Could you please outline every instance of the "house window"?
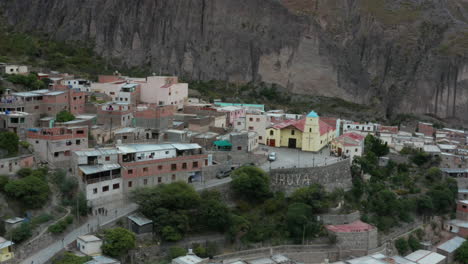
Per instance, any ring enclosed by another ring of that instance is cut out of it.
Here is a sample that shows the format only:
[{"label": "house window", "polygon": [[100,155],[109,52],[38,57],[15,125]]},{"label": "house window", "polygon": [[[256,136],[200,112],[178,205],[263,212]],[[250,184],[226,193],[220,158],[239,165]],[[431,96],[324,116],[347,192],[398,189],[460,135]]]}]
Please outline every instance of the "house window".
[{"label": "house window", "polygon": [[253,122],[253,118],[249,118],[249,121],[252,122]]},{"label": "house window", "polygon": [[260,122],[260,118],[256,118],[256,122]]},{"label": "house window", "polygon": [[187,169],[187,163],[182,163],[182,169]]},{"label": "house window", "polygon": [[239,146],[238,145],[237,150],[242,150],[242,148],[243,147]]},{"label": "house window", "polygon": [[259,136],[259,140],[262,140],[262,136]]},{"label": "house window", "polygon": [[120,188],[120,184],[118,183],[114,184],[113,185],[113,190],[118,189]]},{"label": "house window", "polygon": [[128,174],[133,174],[133,170],[131,169],[129,169],[128,172]]},{"label": "house window", "polygon": [[128,183],[128,187],[131,188],[132,186],[132,181],[129,181]]},{"label": "house window", "polygon": [[173,171],[177,169],[177,164],[171,164],[171,170],[173,170]]},{"label": "house window", "polygon": [[272,137],[274,133],[273,130],[270,130],[270,134]]},{"label": "house window", "polygon": [[346,150],[346,153],[349,153],[349,150]]},{"label": "house window", "polygon": [[171,177],[172,181],[175,181],[176,179],[176,175],[174,174],[173,173]]},{"label": "house window", "polygon": [[241,125],[241,122],[237,122],[237,125]]},{"label": "house window", "polygon": [[102,188],[102,192],[106,192],[109,191],[109,186],[103,186]]},{"label": "house window", "polygon": [[252,126],[251,126],[247,129],[252,130],[255,128]]},{"label": "house window", "polygon": [[147,185],[148,183],[148,179],[144,179],[143,182],[144,185]]},{"label": "house window", "polygon": [[105,159],[105,161],[110,161],[110,157],[108,156],[106,156]]},{"label": "house window", "polygon": [[465,210],[467,207],[466,205],[462,205],[462,206]]},{"label": "house window", "polygon": [[80,140],[76,140],[76,145],[80,145],[81,141]]},{"label": "house window", "polygon": [[169,151],[165,151],[165,154],[169,154]]},{"label": "house window", "polygon": [[80,134],[84,134],[84,131],[83,130],[79,130],[75,133]]},{"label": "house window", "polygon": [[115,95],[115,92],[110,92],[110,95]]},{"label": "house window", "polygon": [[34,109],[39,109],[39,106],[35,106]]},{"label": "house window", "polygon": [[356,147],[355,152],[358,152],[358,149]]},{"label": "house window", "polygon": [[143,170],[143,172],[148,172],[148,167],[144,167]]},{"label": "house window", "polygon": [[309,132],[311,133],[312,132],[312,128],[309,128]]},{"label": "house window", "polygon": [[59,157],[59,152],[55,152],[54,155],[54,157]]},{"label": "house window", "polygon": [[93,194],[97,194],[98,190],[99,189],[95,188],[93,190]]},{"label": "house window", "polygon": [[158,177],[158,183],[161,183],[162,181],[162,177]]},{"label": "house window", "polygon": [[198,161],[194,161],[192,167],[194,168],[198,168]]},{"label": "house window", "polygon": [[295,135],[295,130],[291,130],[291,135]]},{"label": "house window", "polygon": [[162,170],[163,168],[163,166],[162,165],[158,165],[158,170]]},{"label": "house window", "polygon": [[127,138],[127,136],[123,136],[123,139],[126,140]]},{"label": "house window", "polygon": [[48,107],[48,111],[51,111],[51,107]]},{"label": "house window", "polygon": [[39,141],[36,140],[35,143],[38,144],[39,144]]}]

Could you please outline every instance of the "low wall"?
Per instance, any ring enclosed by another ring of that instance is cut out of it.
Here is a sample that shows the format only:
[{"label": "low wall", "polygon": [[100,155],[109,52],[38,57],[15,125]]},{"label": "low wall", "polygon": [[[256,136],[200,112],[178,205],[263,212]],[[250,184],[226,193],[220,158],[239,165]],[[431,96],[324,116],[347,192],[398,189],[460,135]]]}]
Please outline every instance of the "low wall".
[{"label": "low wall", "polygon": [[347,224],[351,223],[360,219],[360,211],[356,211],[348,214],[324,214],[318,215],[318,220],[323,222],[322,223],[325,225],[340,225]]},{"label": "low wall", "polygon": [[282,254],[295,261],[301,263],[310,264],[323,263],[326,258],[331,262],[337,261],[341,259],[345,259],[351,256],[364,256],[369,252],[365,250],[343,250],[338,247],[324,244],[325,245],[287,245],[263,248],[241,251],[216,256],[212,259],[216,261],[237,259],[248,260],[269,256],[273,254]]},{"label": "low wall", "polygon": [[273,169],[270,173],[272,189],[278,191],[283,191],[287,193],[291,193],[296,189],[308,186],[312,184],[320,184],[328,191],[332,191],[338,188],[349,190],[352,186],[352,179],[350,165],[348,160],[344,160],[333,164],[319,167],[299,168],[277,169]]}]

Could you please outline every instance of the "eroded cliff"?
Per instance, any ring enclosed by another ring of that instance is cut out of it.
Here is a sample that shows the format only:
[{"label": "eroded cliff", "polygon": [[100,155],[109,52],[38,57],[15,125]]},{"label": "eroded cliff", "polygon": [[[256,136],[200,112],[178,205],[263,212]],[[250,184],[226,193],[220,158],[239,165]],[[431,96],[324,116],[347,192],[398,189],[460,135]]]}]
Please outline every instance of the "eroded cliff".
[{"label": "eroded cliff", "polygon": [[261,0],[25,0],[0,0],[0,6],[7,21],[20,31],[44,31],[59,40],[78,40],[93,41],[97,52],[107,58],[118,58],[128,66],[150,66],[154,72],[172,73],[195,79],[209,80],[214,79],[234,81],[261,81],[278,84],[295,93],[334,96],[360,103],[373,104],[389,115],[402,112],[435,114],[441,117],[454,117],[468,121],[468,0]]}]

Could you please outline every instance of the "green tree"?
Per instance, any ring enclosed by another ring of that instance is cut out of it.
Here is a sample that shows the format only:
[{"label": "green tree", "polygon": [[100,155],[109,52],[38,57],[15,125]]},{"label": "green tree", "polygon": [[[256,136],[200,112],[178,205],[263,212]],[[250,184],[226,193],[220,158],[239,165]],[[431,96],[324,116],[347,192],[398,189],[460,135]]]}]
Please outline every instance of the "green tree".
[{"label": "green tree", "polygon": [[201,200],[200,205],[198,211],[199,215],[198,224],[206,227],[210,230],[214,230],[218,231],[223,232],[229,227],[230,221],[230,213],[229,209],[226,204],[222,201],[221,194],[216,191],[204,191],[201,195]]},{"label": "green tree", "polygon": [[4,188],[9,181],[9,177],[5,175],[0,175],[0,191],[4,191]]},{"label": "green tree", "polygon": [[45,180],[31,175],[21,179],[15,180],[11,180],[6,184],[4,189],[6,193],[10,198],[14,198],[21,202],[24,207],[33,209],[40,208],[45,204],[48,199],[50,191],[47,183]]},{"label": "green tree", "polygon": [[410,157],[410,160],[415,164],[420,167],[427,163],[431,160],[431,156],[428,154],[422,151],[418,151],[420,152],[417,152]]},{"label": "green tree", "polygon": [[64,252],[66,253],[62,256],[57,258],[53,261],[53,264],[82,264],[86,262],[91,260],[92,258],[88,256],[77,256],[69,252]]},{"label": "green tree", "polygon": [[169,250],[169,257],[172,259],[182,256],[185,256],[187,254],[187,250],[183,248],[179,247],[171,247]]},{"label": "green tree", "polygon": [[15,156],[18,152],[19,139],[16,133],[3,131],[5,132],[0,132],[0,149],[7,151],[9,156]]},{"label": "green tree", "polygon": [[102,248],[103,253],[112,257],[119,257],[123,256],[127,254],[129,250],[133,249],[136,245],[136,239],[135,234],[128,230],[120,227],[105,230]]},{"label": "green tree", "polygon": [[377,157],[381,157],[387,155],[389,152],[389,148],[386,143],[383,143],[380,139],[369,134],[365,139],[365,151],[368,152],[373,152]]},{"label": "green tree", "polygon": [[28,176],[31,175],[33,170],[30,168],[22,168],[16,173],[19,177],[23,178]]},{"label": "green tree", "polygon": [[421,195],[417,200],[417,211],[420,215],[427,216],[431,215],[433,213],[434,209],[434,205],[433,205],[431,197],[430,197],[426,195]]},{"label": "green tree", "polygon": [[468,264],[468,241],[466,241],[456,250],[455,255],[455,260],[456,260],[460,263],[466,264],[467,262]]},{"label": "green tree", "polygon": [[7,236],[11,237],[13,242],[18,243],[22,242],[31,237],[32,235],[32,229],[30,224],[28,223],[22,223],[20,226],[11,230],[9,235]]},{"label": "green tree", "polygon": [[403,238],[400,238],[395,241],[395,247],[400,255],[403,255],[407,253],[409,249],[409,246],[407,240]]},{"label": "green tree", "polygon": [[323,186],[317,184],[313,184],[309,186],[297,189],[290,197],[292,202],[303,203],[308,205],[312,208],[312,213],[316,214],[317,213],[321,213],[327,210],[330,206],[329,197]]},{"label": "green tree", "polygon": [[234,192],[237,196],[248,201],[259,202],[264,200],[271,195],[268,175],[261,169],[256,167],[251,166],[241,167],[242,168],[237,169],[231,174],[233,178],[231,185]]},{"label": "green tree", "polygon": [[57,113],[56,117],[56,121],[59,122],[66,122],[71,121],[75,119],[75,116],[71,113],[69,111],[63,110],[58,113]]},{"label": "green tree", "polygon": [[163,239],[170,241],[176,241],[182,239],[185,234],[189,229],[190,225],[189,220],[195,217],[200,204],[200,195],[195,191],[193,187],[183,182],[175,182],[175,183],[160,185],[154,187],[138,189],[132,193],[132,198],[140,207],[140,211],[146,216],[153,220],[155,229],[158,233],[162,235]]},{"label": "green tree", "polygon": [[419,239],[416,237],[412,235],[410,235],[408,239],[408,243],[409,247],[411,250],[411,251],[415,251],[421,249],[421,245]]},{"label": "green tree", "polygon": [[310,237],[316,234],[320,231],[320,223],[316,222],[312,214],[312,207],[306,204],[302,203],[292,203],[288,208],[286,215],[286,221],[288,229],[292,239],[297,243],[301,242],[302,240]]}]

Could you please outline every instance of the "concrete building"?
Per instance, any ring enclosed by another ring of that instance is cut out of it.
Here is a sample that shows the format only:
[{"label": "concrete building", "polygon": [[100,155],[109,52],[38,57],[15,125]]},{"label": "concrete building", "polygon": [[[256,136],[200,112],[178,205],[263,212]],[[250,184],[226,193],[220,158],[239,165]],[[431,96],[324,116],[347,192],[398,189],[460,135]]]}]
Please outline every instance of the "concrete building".
[{"label": "concrete building", "polygon": [[265,113],[259,110],[247,110],[245,117],[242,117],[237,120],[234,125],[234,130],[239,131],[245,130],[249,131],[256,132],[258,136],[258,143],[265,145],[266,143],[266,130],[269,123],[265,114]]},{"label": "concrete building", "polygon": [[456,214],[456,218],[457,220],[468,221],[468,200],[458,200],[457,203]]},{"label": "concrete building", "polygon": [[246,109],[238,106],[224,106],[226,107],[221,107],[217,108],[217,111],[222,113],[226,113],[227,117],[227,126],[230,127],[234,127],[234,125],[237,121],[239,119],[245,117],[246,113]]},{"label": "concrete building", "polygon": [[318,152],[330,143],[335,137],[335,128],[320,120],[318,114],[312,111],[305,118],[298,120],[290,120],[276,124],[268,128],[267,129],[266,142],[268,146],[281,147],[298,148],[304,151],[309,151]]},{"label": "concrete building", "polygon": [[239,132],[232,132],[225,136],[220,139],[228,140],[231,144],[232,146],[231,150],[237,152],[237,151],[244,152],[251,152],[255,151],[258,147],[259,146],[258,137],[257,133],[252,131],[243,131]]},{"label": "concrete building", "polygon": [[454,220],[450,220],[444,223],[444,229],[450,232],[458,235],[462,237],[468,237],[468,221],[453,219]]},{"label": "concrete building", "polygon": [[41,161],[50,163],[57,167],[70,167],[70,159],[73,151],[75,151],[88,148],[88,127],[84,126],[85,127],[74,127],[34,128],[29,129],[27,135],[27,142],[31,144]]},{"label": "concrete building", "polygon": [[0,159],[0,175],[12,175],[22,168],[32,168],[34,165],[34,156],[31,154],[26,154],[28,155],[23,155],[15,157],[9,158]]},{"label": "concrete building", "polygon": [[28,128],[35,126],[35,121],[34,116],[30,114],[25,112],[11,111],[6,111],[4,112],[0,112],[0,127],[2,130],[6,130],[17,134],[20,139],[24,139],[26,136],[26,132]]},{"label": "concrete building", "polygon": [[1,63],[0,66],[0,71],[1,73],[10,75],[11,74],[25,74],[29,73],[28,68],[28,66],[24,65],[18,65]]},{"label": "concrete building", "polygon": [[435,130],[432,123],[418,122],[417,132],[422,133],[426,136],[433,137],[435,132]]},{"label": "concrete building", "polygon": [[210,132],[207,132],[203,133],[197,134],[192,137],[191,138],[191,143],[195,143],[200,145],[201,146],[205,149],[212,149],[214,143],[219,135],[218,133]]},{"label": "concrete building", "polygon": [[148,142],[153,142],[158,140],[158,138],[152,138],[153,134],[151,130],[138,127],[122,127],[124,128],[120,128],[113,130],[113,140],[119,144],[124,144]]},{"label": "concrete building", "polygon": [[127,217],[128,221],[128,229],[137,234],[152,233],[153,231],[153,221],[138,213],[131,215]]},{"label": "concrete building", "polygon": [[149,104],[145,105],[138,105],[134,114],[135,119],[134,126],[146,128],[151,129],[155,131],[155,133],[159,133],[164,130],[172,128],[172,123],[174,119],[174,114],[176,111],[176,107],[172,105],[159,106],[155,104]]},{"label": "concrete building", "polygon": [[356,249],[366,250],[376,248],[378,245],[378,235],[377,228],[371,225],[359,220],[349,224],[339,225],[326,225],[325,228],[330,232],[336,235],[337,239],[337,244],[343,249],[351,249],[358,250]]},{"label": "concrete building", "polygon": [[440,254],[426,250],[418,250],[404,257],[407,259],[416,263],[421,264],[445,264],[446,262],[446,257]]},{"label": "concrete building", "polygon": [[64,86],[66,86],[70,89],[76,89],[82,92],[90,92],[91,90],[90,85],[91,87],[91,81],[84,79],[64,79],[60,78],[60,84]]},{"label": "concrete building", "polygon": [[119,163],[119,157],[120,151],[116,148],[101,148],[99,149],[94,149],[82,150],[73,152],[72,166],[73,174],[78,180],[80,188],[85,194],[88,202],[88,206],[91,207],[94,213],[105,206],[110,207],[116,207],[121,204],[123,197],[123,183],[121,170],[121,166]]},{"label": "concrete building", "polygon": [[348,132],[332,140],[330,145],[330,149],[333,154],[340,157],[350,158],[351,162],[355,156],[362,156],[364,149],[364,140],[366,138],[362,135],[355,132]]},{"label": "concrete building", "polygon": [[94,256],[99,255],[102,253],[101,248],[103,241],[99,238],[93,235],[82,235],[84,236],[79,236],[77,239],[77,247],[80,251],[81,252],[89,256]]},{"label": "concrete building", "polygon": [[454,263],[455,251],[467,240],[461,237],[457,236],[441,244],[437,247],[437,253],[438,253],[446,257],[447,261],[446,263]]},{"label": "concrete building", "polygon": [[24,218],[18,217],[15,217],[7,219],[4,221],[5,227],[5,231],[7,232],[18,227],[23,223],[24,223],[26,219]]},{"label": "concrete building", "polygon": [[0,237],[0,262],[4,262],[10,260],[14,258],[14,255],[12,247],[14,244],[13,242],[6,239],[2,237]]},{"label": "concrete building", "polygon": [[132,126],[132,122],[134,117],[132,104],[126,103],[120,103],[113,102],[99,105],[98,104],[97,117],[97,124],[112,128],[127,127]]}]

